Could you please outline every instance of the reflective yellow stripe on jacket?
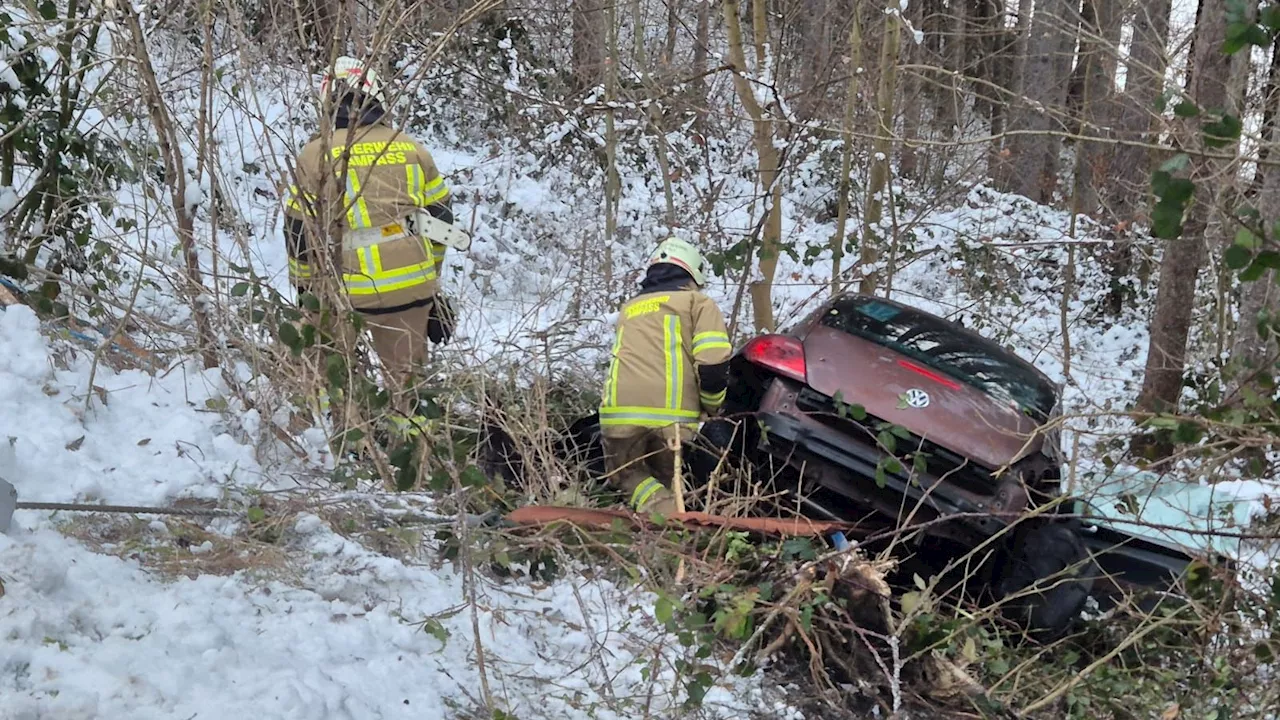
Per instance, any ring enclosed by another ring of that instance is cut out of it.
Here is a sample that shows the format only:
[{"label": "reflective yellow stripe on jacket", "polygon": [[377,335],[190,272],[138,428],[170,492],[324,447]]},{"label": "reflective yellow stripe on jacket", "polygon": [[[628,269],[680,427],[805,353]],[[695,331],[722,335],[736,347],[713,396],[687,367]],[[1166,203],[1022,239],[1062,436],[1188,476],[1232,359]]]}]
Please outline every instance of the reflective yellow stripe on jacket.
[{"label": "reflective yellow stripe on jacket", "polygon": [[388,270],[384,268],[379,244],[357,249],[357,256],[359,260],[359,272],[343,273],[343,281],[348,294],[355,296],[369,296],[387,293],[421,284],[436,279],[435,263],[430,258],[426,261]]},{"label": "reflective yellow stripe on jacket", "polygon": [[621,406],[602,406],[600,410],[601,418],[601,425],[628,425],[644,427],[663,427],[678,423],[691,423],[699,421],[700,411],[692,410]]},{"label": "reflective yellow stripe on jacket", "polygon": [[600,411],[601,426],[618,426],[663,427],[678,423],[697,422],[701,414],[699,410],[684,409],[684,384],[687,361],[684,355],[684,346],[680,315],[669,314],[662,318],[663,337],[662,341],[665,407],[641,406],[618,406],[617,401],[619,356],[623,346],[623,327],[618,328],[613,351],[614,359],[611,365],[604,398]]},{"label": "reflective yellow stripe on jacket", "polygon": [[695,357],[712,350],[718,350],[731,351],[732,349],[727,333],[718,331],[708,331],[697,334],[693,337],[692,346],[692,353]]},{"label": "reflective yellow stripe on jacket", "polygon": [[289,276],[294,281],[308,280],[314,275],[310,265],[297,260],[291,257],[288,261]]}]

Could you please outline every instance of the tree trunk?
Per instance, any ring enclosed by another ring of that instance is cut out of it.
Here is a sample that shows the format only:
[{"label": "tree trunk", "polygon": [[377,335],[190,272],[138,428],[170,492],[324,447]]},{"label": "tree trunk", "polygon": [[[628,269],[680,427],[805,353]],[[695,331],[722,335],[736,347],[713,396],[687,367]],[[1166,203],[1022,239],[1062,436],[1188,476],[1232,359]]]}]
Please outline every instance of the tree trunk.
[{"label": "tree trunk", "polygon": [[[1089,67],[1085,61],[1087,50],[1091,37],[1098,35],[1097,0],[1085,0],[1075,3],[1080,12],[1080,21],[1078,37],[1079,47],[1075,57],[1075,63],[1069,58],[1065,61],[1070,73],[1067,89],[1067,109],[1073,119],[1081,117]],[[1073,131],[1079,126],[1073,122]]]},{"label": "tree trunk", "polygon": [[1111,135],[1109,129],[1113,116],[1115,74],[1118,58],[1117,50],[1122,25],[1118,2],[1114,0],[1086,0],[1087,11],[1081,33],[1080,65],[1083,69],[1084,85],[1080,102],[1082,133],[1088,137],[1097,137],[1101,141],[1088,141],[1081,143],[1078,149],[1075,211],[1092,216],[1098,213],[1098,186],[1106,182],[1109,175],[1112,145],[1107,142]]},{"label": "tree trunk", "polygon": [[[1181,394],[1188,337],[1196,298],[1196,282],[1205,257],[1205,240],[1213,207],[1214,183],[1221,180],[1222,162],[1193,153],[1190,166],[1191,176],[1201,197],[1192,202],[1180,237],[1167,243],[1160,269],[1156,304],[1152,319],[1145,375],[1138,401],[1138,409],[1154,412],[1176,409]],[[1226,35],[1226,0],[1203,0],[1199,22],[1196,28],[1188,94],[1202,108],[1223,108],[1228,103],[1231,58],[1221,51]],[[1182,146],[1199,151],[1206,150],[1200,130],[1201,117],[1181,121]]]},{"label": "tree trunk", "polygon": [[[1235,330],[1230,361],[1237,376],[1231,381],[1235,389],[1250,384],[1253,374],[1277,354],[1276,336],[1269,330],[1261,335],[1258,331],[1258,321],[1264,318],[1273,321],[1280,308],[1280,288],[1276,285],[1275,271],[1269,269],[1260,279],[1242,285],[1238,324]],[[1264,178],[1259,198],[1259,210],[1265,227],[1270,227],[1280,219],[1280,168],[1267,165],[1260,169]],[[1280,141],[1280,135],[1273,126],[1263,147],[1273,146]],[[1274,247],[1277,237],[1268,237],[1269,244]]]},{"label": "tree trunk", "polygon": [[599,0],[572,0],[572,67],[574,90],[580,92],[599,85],[603,80],[605,56],[605,25],[604,10]]},{"label": "tree trunk", "polygon": [[696,35],[694,44],[693,73],[699,79],[690,86],[696,93],[695,101],[697,125],[700,129],[705,126],[707,114],[709,109],[709,82],[705,75],[708,69],[707,65],[709,36],[710,14],[711,3],[707,2],[698,2],[698,9]]},{"label": "tree trunk", "polygon": [[[1146,141],[1161,121],[1155,109],[1156,100],[1164,91],[1168,65],[1167,46],[1170,28],[1171,0],[1153,0],[1136,5],[1130,51],[1126,63],[1124,92],[1115,100],[1113,107],[1117,116],[1112,125],[1114,136],[1129,141]],[[1135,145],[1120,144],[1112,147],[1109,181],[1096,187],[1111,218],[1124,226],[1140,220],[1139,215],[1149,196],[1150,173],[1154,156],[1149,149]],[[1108,311],[1115,316],[1122,312],[1125,295],[1123,282],[1132,270],[1133,248],[1126,242],[1121,242],[1113,248],[1108,259],[1111,289],[1107,301]]]},{"label": "tree trunk", "polygon": [[1272,143],[1269,139],[1274,137],[1274,132],[1277,125],[1277,104],[1280,100],[1280,46],[1272,46],[1268,78],[1264,93],[1264,104],[1260,135],[1264,140],[1258,151],[1258,162],[1249,191],[1249,197],[1256,197],[1262,190],[1264,182],[1269,175],[1265,165],[1271,156]]},{"label": "tree trunk", "polygon": [[954,139],[961,114],[960,110],[963,104],[962,89],[963,85],[960,75],[967,70],[967,55],[966,51],[968,28],[966,0],[949,0],[946,19],[946,32],[944,42],[945,61],[943,66],[949,71],[944,77],[944,90],[938,94],[935,111],[936,125],[946,139]]},{"label": "tree trunk", "polygon": [[[913,179],[919,179],[919,163],[918,150],[915,144],[919,137],[923,109],[922,104],[923,89],[919,70],[913,70],[904,75],[902,98],[902,133],[903,141],[899,151],[899,169],[903,176]],[[922,26],[924,2],[917,0],[908,5],[908,21],[913,29],[920,30]],[[914,65],[922,65],[924,45],[915,43],[913,39],[908,45],[907,54],[907,63]],[[855,84],[851,79],[850,90],[854,90]],[[846,180],[842,175],[841,182],[846,184]]]},{"label": "tree trunk", "polygon": [[[737,0],[725,0],[722,7],[725,20],[730,62],[733,68],[733,81],[741,104],[752,119],[758,163],[759,180],[765,200],[765,206],[758,260],[759,279],[752,282],[750,288],[755,329],[759,332],[773,331],[774,327],[771,290],[781,244],[781,185],[779,181],[779,151],[776,144],[772,109],[761,106],[757,100],[753,85],[746,77],[747,66]],[[768,61],[766,53],[767,29],[767,11],[764,0],[754,0],[752,9],[753,29],[757,66],[764,66]]]},{"label": "tree trunk", "polygon": [[861,27],[859,17],[855,14],[852,20],[848,43],[850,69],[846,100],[841,129],[842,150],[841,155],[841,168],[838,186],[836,231],[831,239],[832,261],[832,272],[830,287],[833,296],[841,290],[841,265],[847,237],[847,222],[850,203],[853,144],[852,132],[855,110],[860,101],[860,80],[864,75],[857,70],[863,66]]},{"label": "tree trunk", "polygon": [[618,210],[621,192],[621,182],[617,167],[617,156],[618,140],[616,128],[616,111],[618,84],[618,62],[620,53],[616,4],[611,2],[604,7],[602,15],[605,23],[604,96],[606,106],[605,119],[605,185],[604,189],[605,227],[603,262],[603,275],[606,292],[611,295],[613,291],[613,247],[616,242]]},{"label": "tree trunk", "polygon": [[1057,180],[1056,173],[1061,142],[1060,137],[1050,134],[1065,129],[1060,117],[1067,97],[1063,58],[1069,58],[1077,15],[1072,0],[1040,0],[1032,17],[1022,82],[1024,100],[1018,103],[1010,123],[1010,131],[1019,133],[1010,138],[1009,151],[1010,171],[1006,189],[1038,202],[1047,202],[1052,199]]},{"label": "tree trunk", "polygon": [[1000,85],[1008,91],[993,101],[991,134],[993,139],[989,149],[987,175],[1000,186],[1007,186],[1012,168],[1007,159],[1011,139],[1003,135],[1009,126],[1011,109],[1021,99],[1027,40],[1029,30],[1032,0],[1017,0],[1016,13],[1015,27],[1001,32],[1002,43],[1001,50],[997,57]]},{"label": "tree trunk", "polygon": [[680,0],[667,0],[667,24],[662,56],[660,60],[660,66],[663,70],[664,76],[669,74],[669,70],[674,62],[674,57],[677,45],[678,32],[680,24]]},{"label": "tree trunk", "polygon": [[885,16],[884,34],[880,56],[880,79],[877,94],[877,113],[875,135],[870,163],[863,228],[860,249],[860,261],[863,269],[860,292],[871,293],[877,288],[879,273],[870,270],[879,260],[880,226],[883,209],[882,195],[888,185],[893,142],[894,97],[902,21],[897,13],[898,0],[888,0]]}]

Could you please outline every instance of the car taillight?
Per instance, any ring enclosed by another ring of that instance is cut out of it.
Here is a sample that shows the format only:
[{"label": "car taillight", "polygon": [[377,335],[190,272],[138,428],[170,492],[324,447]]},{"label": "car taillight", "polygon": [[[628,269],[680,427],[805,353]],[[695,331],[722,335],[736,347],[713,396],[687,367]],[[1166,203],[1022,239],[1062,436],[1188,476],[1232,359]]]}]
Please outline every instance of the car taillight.
[{"label": "car taillight", "polygon": [[753,363],[771,370],[781,375],[805,382],[807,374],[805,357],[802,343],[794,338],[782,335],[764,335],[753,339],[744,346],[742,353],[744,358]]}]

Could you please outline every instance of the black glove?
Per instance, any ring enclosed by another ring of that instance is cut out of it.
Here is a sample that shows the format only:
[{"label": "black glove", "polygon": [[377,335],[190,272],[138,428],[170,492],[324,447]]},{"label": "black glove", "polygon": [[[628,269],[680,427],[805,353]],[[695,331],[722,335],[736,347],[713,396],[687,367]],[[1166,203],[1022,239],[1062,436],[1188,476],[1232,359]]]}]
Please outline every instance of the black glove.
[{"label": "black glove", "polygon": [[456,325],[456,315],[451,301],[442,294],[437,294],[431,305],[427,328],[427,334],[431,343],[435,345],[444,345],[450,341]]}]

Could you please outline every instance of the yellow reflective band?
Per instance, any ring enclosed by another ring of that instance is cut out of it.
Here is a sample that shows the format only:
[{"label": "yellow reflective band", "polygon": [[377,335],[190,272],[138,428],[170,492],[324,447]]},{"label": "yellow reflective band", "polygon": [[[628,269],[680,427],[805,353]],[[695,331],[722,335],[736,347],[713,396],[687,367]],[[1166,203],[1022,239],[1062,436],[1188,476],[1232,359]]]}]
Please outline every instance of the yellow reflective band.
[{"label": "yellow reflective band", "polygon": [[666,408],[671,409],[680,409],[683,405],[683,369],[682,340],[680,328],[680,318],[676,315],[669,315],[664,318],[664,336],[663,340],[664,354],[664,364],[666,387]]},{"label": "yellow reflective band", "polygon": [[616,335],[614,344],[611,353],[611,361],[605,395],[607,406],[616,406],[617,402],[617,378],[620,361],[619,356],[622,348],[623,328],[619,327]]},{"label": "yellow reflective band", "polygon": [[396,431],[400,433],[402,437],[415,437],[421,435],[424,429],[429,429],[429,421],[424,417],[420,415],[416,415],[412,418],[407,418],[400,416],[391,416],[390,421]]},{"label": "yellow reflective band", "polygon": [[444,184],[442,175],[437,177],[425,185],[423,192],[424,196],[423,201],[423,207],[441,201],[449,195],[449,190]]},{"label": "yellow reflective band", "polygon": [[318,197],[311,193],[302,193],[297,185],[292,185],[286,190],[285,197],[285,204],[286,208],[296,210],[310,216],[314,215],[312,208]]},{"label": "yellow reflective band", "polygon": [[415,165],[406,165],[406,183],[407,193],[415,206],[421,206],[420,198],[421,194],[420,185],[421,187],[418,171],[419,167]]},{"label": "yellow reflective band", "polygon": [[374,295],[417,286],[435,279],[434,264],[429,261],[393,270],[380,272],[370,276],[363,275],[343,274],[344,285],[349,295]]},{"label": "yellow reflective band", "polygon": [[665,486],[654,477],[650,476],[643,480],[635,489],[632,494],[631,500],[631,504],[634,509],[638,511],[658,492],[665,489]]},{"label": "yellow reflective band", "polygon": [[726,390],[722,390],[718,392],[709,394],[704,392],[700,392],[700,400],[705,405],[715,407],[721,405],[726,398]]},{"label": "yellow reflective band", "polygon": [[697,355],[705,351],[718,349],[725,350],[731,350],[732,348],[726,333],[719,331],[710,331],[696,334],[693,339],[692,350],[693,354]]},{"label": "yellow reflective band", "polygon": [[290,274],[294,277],[303,279],[312,277],[312,271],[309,265],[301,262],[294,259],[290,258],[288,262],[288,267]]},{"label": "yellow reflective band", "polygon": [[659,428],[679,423],[697,423],[700,413],[696,410],[674,410],[670,409],[634,406],[603,406],[599,408],[601,426],[629,426]]},{"label": "yellow reflective band", "polygon": [[369,246],[357,249],[357,255],[360,274],[372,277],[380,271],[380,267],[375,261],[374,256],[371,251],[373,246]]},{"label": "yellow reflective band", "polygon": [[357,229],[372,227],[367,204],[361,193],[361,184],[357,172],[353,169],[348,169],[348,175],[346,200],[348,204],[347,216],[350,227]]}]

